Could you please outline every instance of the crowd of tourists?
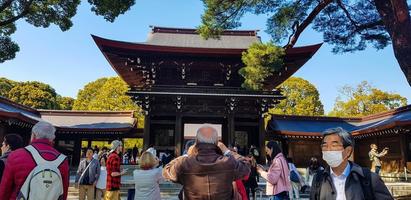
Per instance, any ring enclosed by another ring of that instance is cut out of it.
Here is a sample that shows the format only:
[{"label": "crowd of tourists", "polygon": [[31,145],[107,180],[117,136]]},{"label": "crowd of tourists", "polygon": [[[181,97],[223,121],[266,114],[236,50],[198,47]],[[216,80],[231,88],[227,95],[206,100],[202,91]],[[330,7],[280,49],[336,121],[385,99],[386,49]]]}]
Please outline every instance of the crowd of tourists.
[{"label": "crowd of tourists", "polygon": [[[195,140],[186,143],[183,155],[173,159],[167,154],[167,162],[162,164],[153,146],[141,153],[138,159],[139,168],[132,172],[135,187],[134,200],[143,199],[157,200],[161,199],[159,183],[169,181],[183,185],[178,198],[183,199],[192,199],[241,200],[254,199],[260,177],[266,180],[265,194],[274,200],[291,199],[299,199],[299,193],[309,189],[310,193],[310,199],[316,200],[375,199],[380,200],[393,199],[384,183],[377,174],[348,160],[354,150],[354,140],[350,133],[341,128],[328,129],[324,131],[321,146],[323,157],[328,166],[322,167],[318,159],[313,156],[303,178],[298,171],[291,158],[286,158],[277,142],[273,141],[266,143],[265,152],[268,159],[268,165],[264,166],[257,163],[261,154],[255,146],[251,146],[247,153],[239,153],[238,148],[227,146],[219,141],[217,132],[212,126],[204,125],[197,130]],[[47,122],[38,122],[32,129],[30,145],[23,147],[23,139],[17,134],[6,135],[1,146],[2,155],[0,159],[0,199],[5,200],[66,200],[69,186],[69,165],[66,157],[53,148],[53,143],[55,136],[55,128]],[[115,140],[111,144],[111,148],[99,150],[88,148],[85,153],[85,157],[79,164],[75,180],[75,184],[79,191],[79,199],[95,200],[93,199],[120,200],[121,177],[127,173],[127,169],[121,169],[123,146],[121,141]],[[384,156],[388,150],[378,153],[375,146],[370,154],[374,159]]]}]

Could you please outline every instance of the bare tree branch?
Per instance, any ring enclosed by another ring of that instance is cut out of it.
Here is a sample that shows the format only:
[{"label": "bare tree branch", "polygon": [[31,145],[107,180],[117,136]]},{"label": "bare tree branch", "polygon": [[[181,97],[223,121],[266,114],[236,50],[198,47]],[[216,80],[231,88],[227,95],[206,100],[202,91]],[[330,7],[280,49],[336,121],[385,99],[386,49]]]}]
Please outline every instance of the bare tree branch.
[{"label": "bare tree branch", "polygon": [[323,0],[317,5],[305,19],[302,23],[296,26],[296,30],[294,34],[291,38],[289,42],[285,47],[286,49],[288,48],[292,48],[296,43],[298,39],[301,34],[315,18],[324,8],[332,2],[332,0]]}]

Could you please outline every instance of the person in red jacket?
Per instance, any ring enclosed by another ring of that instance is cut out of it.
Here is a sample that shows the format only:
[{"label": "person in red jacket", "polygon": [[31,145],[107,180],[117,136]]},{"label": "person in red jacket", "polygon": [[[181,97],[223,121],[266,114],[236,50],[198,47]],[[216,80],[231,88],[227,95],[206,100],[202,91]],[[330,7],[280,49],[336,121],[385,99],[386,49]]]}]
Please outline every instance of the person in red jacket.
[{"label": "person in red jacket", "polygon": [[[36,166],[31,154],[24,148],[21,148],[14,151],[9,155],[3,175],[0,186],[0,196],[2,200],[15,200],[17,195],[26,179],[30,173]],[[55,138],[55,128],[49,123],[41,121],[33,126],[32,130],[31,141],[31,145],[35,147],[39,151],[41,156],[46,160],[55,160],[61,153],[52,147],[52,143]],[[58,167],[61,174],[63,182],[63,189],[64,191],[63,200],[67,200],[67,195],[69,183],[69,167],[67,159]]]}]

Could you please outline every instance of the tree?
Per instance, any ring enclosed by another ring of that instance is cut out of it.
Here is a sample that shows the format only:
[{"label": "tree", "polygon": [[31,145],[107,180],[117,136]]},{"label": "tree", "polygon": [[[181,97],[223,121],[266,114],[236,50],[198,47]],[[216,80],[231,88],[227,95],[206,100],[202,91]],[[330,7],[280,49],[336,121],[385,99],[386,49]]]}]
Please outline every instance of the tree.
[{"label": "tree", "polygon": [[[42,27],[46,28],[53,24],[57,25],[63,31],[70,29],[72,25],[72,17],[76,14],[79,3],[80,5],[80,0],[2,0],[0,2],[0,63],[14,58],[19,49],[18,45],[12,41],[10,36],[16,31],[16,27],[15,22],[22,19],[31,24],[37,27]],[[107,21],[112,22],[121,14],[125,13],[130,7],[134,5],[135,0],[119,0],[115,1],[105,0],[87,0],[92,5],[91,10],[97,15],[103,16]]]},{"label": "tree", "polygon": [[110,78],[101,78],[87,84],[83,89],[79,91],[76,99],[73,106],[73,110],[80,110],[103,111],[120,111],[131,110],[136,111],[136,116],[138,119],[138,127],[144,127],[144,117],[141,113],[141,110],[132,100],[126,93],[129,89],[127,84],[121,78],[117,77],[112,77]]},{"label": "tree", "polygon": [[90,104],[95,98],[101,89],[108,79],[109,78],[101,78],[89,83],[82,89],[78,91],[77,98],[73,105],[73,110],[90,110],[89,107]]},{"label": "tree", "polygon": [[273,108],[269,110],[269,113],[275,114],[296,115],[313,116],[317,116],[324,115],[323,105],[320,100],[318,91],[315,86],[308,81],[304,79],[296,77],[291,77],[279,86],[286,99],[282,100]]},{"label": "tree", "polygon": [[202,25],[198,28],[201,35],[206,38],[212,37],[215,38],[225,29],[232,29],[241,26],[240,19],[245,13],[263,14],[268,16],[267,25],[267,33],[271,35],[273,42],[278,43],[288,38],[287,44],[283,48],[292,48],[296,43],[301,33],[311,25],[314,30],[323,33],[324,42],[334,45],[333,52],[336,53],[351,52],[359,50],[364,50],[369,44],[377,49],[382,49],[392,43],[395,56],[410,85],[411,83],[411,39],[411,23],[409,11],[410,7],[405,0],[358,0],[354,1],[344,0],[301,0],[297,1],[289,0],[255,0],[251,1],[243,0],[234,1],[230,0],[203,0],[206,7],[205,13],[202,16]]},{"label": "tree", "polygon": [[239,74],[245,78],[244,82],[241,87],[251,90],[262,90],[263,83],[268,76],[272,75],[272,73],[282,68],[284,64],[282,57],[286,54],[283,48],[276,46],[271,43],[264,44],[262,43],[253,43],[247,51],[242,53],[242,60],[245,66],[239,70]]},{"label": "tree", "polygon": [[70,97],[63,97],[59,95],[57,95],[57,99],[58,109],[63,110],[72,110],[75,99]]},{"label": "tree", "polygon": [[93,100],[89,104],[89,110],[106,111],[114,111],[135,110],[139,110],[139,108],[131,99],[126,93],[129,89],[128,85],[119,77],[112,77],[107,79],[107,80],[100,89]]},{"label": "tree", "polygon": [[8,93],[16,84],[17,86],[17,82],[16,82],[12,80],[6,79],[8,78],[1,77],[0,80],[0,96],[2,96],[8,98]]},{"label": "tree", "polygon": [[365,116],[373,114],[379,113],[407,105],[407,99],[398,94],[387,92],[382,91],[374,87],[367,82],[365,80],[355,88],[349,86],[345,86],[340,90],[340,94],[335,103],[333,110],[328,114],[332,116],[345,117],[356,117]]},{"label": "tree", "polygon": [[57,97],[57,93],[55,91],[50,85],[35,81],[29,81],[27,82],[23,82],[17,85],[10,90],[8,94],[8,98],[13,101],[33,108],[38,109],[59,109],[58,105],[56,101]]}]

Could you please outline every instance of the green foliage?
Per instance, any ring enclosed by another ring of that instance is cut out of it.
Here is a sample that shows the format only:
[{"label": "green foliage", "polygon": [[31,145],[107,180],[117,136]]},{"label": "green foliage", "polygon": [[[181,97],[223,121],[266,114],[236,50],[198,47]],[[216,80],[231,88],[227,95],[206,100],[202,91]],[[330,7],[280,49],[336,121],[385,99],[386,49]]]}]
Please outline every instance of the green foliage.
[{"label": "green foliage", "polygon": [[206,9],[202,16],[202,24],[198,29],[201,35],[206,38],[213,37],[218,37],[222,30],[227,29],[233,29],[241,26],[240,19],[247,13],[267,16],[267,27],[266,31],[275,43],[281,42],[293,35],[297,32],[301,33],[308,25],[312,25],[315,30],[323,33],[324,42],[334,45],[333,52],[348,52],[358,50],[364,50],[368,44],[378,49],[386,47],[390,42],[390,38],[384,26],[381,22],[381,18],[375,6],[374,1],[362,0],[353,1],[341,0],[337,1],[327,0],[322,1],[312,0],[255,0],[251,1],[241,0],[236,1],[228,0],[203,0]]},{"label": "green foliage", "polygon": [[127,84],[119,77],[112,77],[110,78],[101,78],[86,85],[83,89],[78,92],[77,98],[73,106],[73,110],[79,110],[102,111],[114,111],[135,110],[139,110],[139,108],[131,99],[126,93],[129,89]]},{"label": "green foliage", "polygon": [[8,98],[8,92],[18,83],[12,80],[7,79],[3,77],[1,77],[0,80],[0,96],[2,96]]},{"label": "green foliage", "polygon": [[225,29],[233,29],[238,27],[241,25],[240,20],[243,15],[248,12],[257,13],[264,13],[269,10],[276,5],[278,0],[272,1],[274,0],[256,0],[250,1],[240,0],[236,1],[228,0],[202,0],[206,8],[205,12],[202,16],[202,25],[199,26],[198,29],[201,35],[205,38],[218,38],[220,33]]},{"label": "green foliage", "polygon": [[89,83],[82,89],[80,89],[77,95],[77,99],[75,101],[73,106],[73,110],[90,110],[89,106],[90,104],[95,98],[100,91],[102,87],[106,82],[109,78],[101,78]]},{"label": "green foliage", "polygon": [[279,86],[281,90],[283,95],[287,98],[283,100],[273,108],[269,110],[269,113],[276,114],[294,115],[315,116],[319,116],[324,115],[323,105],[320,100],[318,91],[315,86],[308,81],[304,79],[296,77],[291,77]]},{"label": "green foliage", "polygon": [[[123,141],[123,144],[124,150],[131,149],[135,146],[134,145],[140,149],[144,148],[143,147],[143,139],[141,138],[125,138],[121,141]],[[111,147],[111,143],[107,141],[91,141],[91,148],[93,148],[97,145],[100,150],[101,150],[102,147],[107,147],[109,150]],[[81,143],[82,148],[87,148],[88,142],[87,140],[83,140]]]},{"label": "green foliage", "polygon": [[[11,40],[11,35],[15,32],[16,28],[15,24],[17,20],[23,19],[34,26],[46,28],[53,24],[57,25],[62,31],[67,31],[73,26],[72,19],[77,12],[77,8],[81,1],[79,0],[5,0],[0,2],[0,63],[14,58],[19,49],[18,45]],[[121,14],[125,13],[130,7],[134,5],[135,0],[87,0],[92,5],[91,10],[97,15],[103,16],[107,21],[112,22]]]},{"label": "green foliage", "polygon": [[131,99],[126,93],[129,89],[128,85],[119,77],[114,77],[106,79],[107,80],[96,95],[94,100],[90,102],[89,106],[89,110],[108,111],[136,110],[139,110],[139,108]]},{"label": "green foliage", "polygon": [[355,88],[348,86],[344,86],[340,91],[340,96],[336,100],[333,110],[328,114],[332,116],[345,117],[359,117],[379,113],[407,105],[407,99],[398,94],[389,92],[385,92],[375,88],[367,82],[365,80]]},{"label": "green foliage", "polygon": [[117,1],[109,0],[88,0],[88,1],[92,6],[91,10],[97,15],[100,15],[104,17],[107,21],[114,22],[114,21],[118,15],[123,14],[127,11],[135,4],[135,0],[115,0]]},{"label": "green foliage", "polygon": [[59,95],[57,95],[57,104],[60,106],[58,106],[60,110],[72,110],[72,109],[75,99],[70,97],[63,97]]},{"label": "green foliage", "polygon": [[23,82],[18,84],[9,91],[8,95],[9,99],[16,102],[33,108],[40,109],[58,109],[58,105],[56,101],[57,97],[57,93],[55,91],[50,85],[35,81],[29,81],[27,82]]},{"label": "green foliage", "polygon": [[261,90],[264,82],[273,72],[277,71],[282,68],[284,64],[283,59],[285,52],[283,48],[273,45],[275,44],[269,43],[264,44],[262,43],[255,43],[250,46],[248,50],[242,54],[242,60],[245,66],[239,70],[239,74],[245,78],[244,82],[241,87],[251,90]]},{"label": "green foliage", "polygon": [[130,110],[137,111],[136,117],[138,118],[138,127],[144,127],[144,117],[141,113],[141,109],[136,105],[126,93],[129,89],[127,84],[121,78],[117,77],[112,77],[110,78],[101,78],[87,84],[83,89],[79,90],[78,94],[73,106],[73,110],[79,110],[102,111],[121,111]]},{"label": "green foliage", "polygon": [[44,109],[71,110],[72,104],[73,106],[74,99],[70,97],[63,97],[57,94],[55,90],[50,85],[43,83],[35,81],[23,82],[18,82],[4,78],[0,78],[0,95],[18,103],[34,108],[39,109]]}]

